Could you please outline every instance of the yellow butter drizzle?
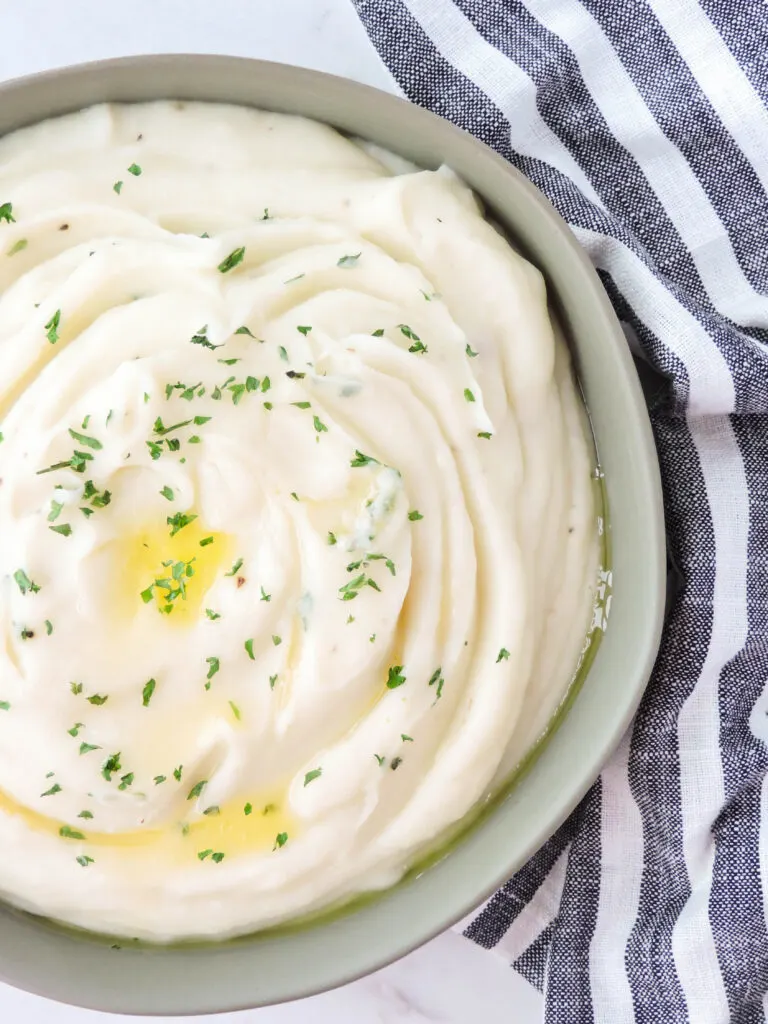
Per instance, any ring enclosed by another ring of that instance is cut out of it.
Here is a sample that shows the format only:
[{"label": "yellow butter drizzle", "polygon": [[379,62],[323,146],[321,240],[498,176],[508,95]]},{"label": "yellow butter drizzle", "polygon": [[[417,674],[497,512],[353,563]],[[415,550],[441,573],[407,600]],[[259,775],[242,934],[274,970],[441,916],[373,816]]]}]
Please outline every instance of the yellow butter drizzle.
[{"label": "yellow butter drizzle", "polygon": [[[201,814],[196,810],[190,810],[187,818],[162,827],[147,827],[119,833],[97,832],[98,809],[94,809],[94,819],[79,819],[67,822],[43,815],[18,803],[0,790],[0,813],[21,819],[30,830],[49,834],[72,847],[73,855],[84,852],[96,860],[101,855],[119,856],[121,852],[130,850],[130,864],[138,869],[144,867],[149,861],[181,866],[199,860],[198,853],[207,850],[224,853],[227,858],[268,851],[274,846],[278,834],[287,833],[290,838],[296,838],[298,823],[287,808],[286,791],[256,793],[222,805],[218,814]],[[59,836],[63,825],[84,836],[82,841]]]},{"label": "yellow butter drizzle", "polygon": [[[171,536],[171,526],[165,524],[148,526],[121,540],[114,553],[116,578],[121,579],[122,610],[125,617],[132,617],[144,604],[141,594],[157,580],[172,578],[173,566],[179,563],[191,563],[192,575],[183,574],[185,595],[168,603],[166,589],[155,584],[152,602],[170,625],[191,625],[203,611],[203,598],[221,572],[230,570],[233,558],[234,542],[228,534],[206,530],[198,518]],[[169,603],[172,610],[166,614],[163,610]],[[175,512],[169,502],[169,516]]]}]

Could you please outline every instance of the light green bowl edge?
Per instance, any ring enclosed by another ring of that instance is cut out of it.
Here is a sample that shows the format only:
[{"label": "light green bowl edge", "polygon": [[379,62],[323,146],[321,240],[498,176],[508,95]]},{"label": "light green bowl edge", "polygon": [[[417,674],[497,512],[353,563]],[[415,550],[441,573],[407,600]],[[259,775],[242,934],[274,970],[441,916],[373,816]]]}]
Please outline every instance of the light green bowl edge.
[{"label": "light green bowl edge", "polygon": [[322,73],[249,59],[196,55],[159,55],[100,62],[43,73],[0,85],[0,133],[101,101],[132,102],[168,98],[238,103],[312,117],[371,140],[427,168],[447,163],[482,197],[489,210],[543,274],[575,358],[605,476],[611,531],[613,597],[609,627],[573,705],[509,795],[442,858],[423,872],[351,911],[300,929],[271,932],[219,946],[112,948],[0,905],[0,980],[32,992],[83,1007],[119,1013],[169,1015],[216,1013],[262,1006],[305,996],[351,981],[400,957],[463,918],[520,867],[557,828],[587,790],[630,723],[651,672],[661,634],[665,592],[664,520],[659,470],[645,404],[625,338],[596,273],[562,219],[534,187],[493,151],[442,119],[383,92]]}]

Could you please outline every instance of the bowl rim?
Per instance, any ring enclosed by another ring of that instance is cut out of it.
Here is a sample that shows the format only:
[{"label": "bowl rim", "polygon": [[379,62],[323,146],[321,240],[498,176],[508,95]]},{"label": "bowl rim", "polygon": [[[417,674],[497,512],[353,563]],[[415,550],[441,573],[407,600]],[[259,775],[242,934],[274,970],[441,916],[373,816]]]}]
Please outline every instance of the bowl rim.
[{"label": "bowl rim", "polygon": [[[236,1011],[300,998],[346,983],[391,963],[465,917],[488,897],[545,842],[578,803],[625,732],[639,704],[657,653],[663,618],[666,574],[663,507],[659,469],[646,407],[624,334],[594,268],[568,227],[541,193],[501,156],[453,124],[394,95],[327,73],[254,59],[200,54],[160,54],[119,58],[56,69],[0,83],[0,136],[18,127],[101,102],[136,102],[165,98],[227,102],[306,116],[352,131],[413,159],[423,149],[422,167],[449,153],[451,166],[486,200],[489,190],[503,189],[504,211],[490,205],[516,242],[525,219],[526,253],[541,245],[545,263],[537,261],[563,310],[567,334],[578,337],[577,349],[592,360],[589,345],[599,346],[613,411],[623,410],[621,429],[628,464],[626,474],[616,462],[621,484],[611,495],[612,479],[606,474],[614,543],[626,520],[635,552],[625,554],[636,570],[631,587],[615,578],[611,623],[582,691],[524,779],[497,808],[440,861],[352,912],[293,933],[265,933],[207,947],[122,947],[120,955],[103,940],[59,929],[6,906],[0,907],[0,979],[25,990],[79,1006],[120,1013],[177,1015]],[[550,798],[522,839],[509,827],[528,790],[537,787]],[[620,669],[622,687],[611,689],[608,678],[597,696],[587,698],[597,664],[603,676]],[[629,644],[629,657],[607,651],[617,616]],[[599,449],[610,426],[610,415],[598,424],[586,389]],[[566,758],[587,736],[591,744],[573,765]],[[623,624],[630,605],[639,616],[634,631]],[[606,713],[599,702],[609,695],[612,701]],[[620,523],[613,515],[627,504]],[[408,139],[402,148],[391,139]]]}]

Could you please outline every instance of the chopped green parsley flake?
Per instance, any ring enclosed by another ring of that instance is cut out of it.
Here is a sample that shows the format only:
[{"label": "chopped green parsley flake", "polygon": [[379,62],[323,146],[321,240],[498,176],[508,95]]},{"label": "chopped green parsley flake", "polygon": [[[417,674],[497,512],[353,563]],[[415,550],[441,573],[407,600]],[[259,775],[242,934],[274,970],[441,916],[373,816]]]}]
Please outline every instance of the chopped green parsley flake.
[{"label": "chopped green parsley flake", "polygon": [[60,325],[61,313],[61,309],[58,309],[44,326],[44,330],[46,331],[46,336],[50,344],[58,343],[59,337],[58,329]]},{"label": "chopped green parsley flake", "polygon": [[113,188],[114,192],[119,195],[121,192],[123,185],[124,184],[122,180],[119,180],[114,183]]},{"label": "chopped green parsley flake", "polygon": [[94,706],[101,706],[105,704],[108,700],[108,695],[94,694],[94,695],[87,697],[87,702]]},{"label": "chopped green parsley flake", "polygon": [[296,328],[298,332],[305,336],[307,336],[312,330],[312,326],[301,325]]},{"label": "chopped green parsley flake", "polygon": [[85,855],[80,855],[75,859],[80,866],[85,867],[95,862],[93,858],[89,856]]},{"label": "chopped green parsley flake", "polygon": [[23,569],[19,569],[14,572],[13,577],[23,595],[30,593],[36,593],[40,591],[40,586],[30,579]]},{"label": "chopped green parsley flake", "polygon": [[170,536],[174,537],[180,530],[189,525],[199,517],[195,514],[188,515],[180,512],[166,518],[166,522],[171,528]]},{"label": "chopped green parsley flake", "polygon": [[207,780],[201,780],[192,787],[187,796],[187,801],[198,798],[207,784]]},{"label": "chopped green parsley flake", "polygon": [[69,428],[69,434],[76,442],[94,450],[100,450],[104,447],[101,442],[95,438],[81,433]]},{"label": "chopped green parsley flake", "polygon": [[246,335],[250,337],[255,339],[255,335],[254,335],[247,326],[243,325],[236,329],[234,333],[236,335]]},{"label": "chopped green parsley flake", "polygon": [[351,460],[350,465],[353,468],[358,468],[370,465],[380,465],[381,463],[376,459],[370,456],[368,456],[356,449],[355,452],[355,457]]},{"label": "chopped green parsley flake", "polygon": [[41,475],[64,468],[70,468],[79,473],[84,472],[87,462],[93,460],[93,455],[88,452],[83,452],[76,450],[70,459],[57,463],[45,469],[37,471],[37,475]]},{"label": "chopped green parsley flake", "polygon": [[221,614],[216,612],[210,608],[206,608],[205,613],[208,619],[212,621],[215,621],[221,618]]},{"label": "chopped green parsley flake", "polygon": [[332,546],[337,544],[337,539],[334,533],[328,530],[327,539],[328,546]]},{"label": "chopped green parsley flake", "polygon": [[477,436],[478,438],[487,439],[491,439],[492,435],[490,432],[478,432]]},{"label": "chopped green parsley flake", "polygon": [[165,485],[159,493],[169,501],[173,501],[175,496],[173,490],[169,485]]},{"label": "chopped green parsley flake", "polygon": [[421,341],[419,337],[408,325],[404,324],[397,324],[398,327],[403,335],[408,339],[416,342]]},{"label": "chopped green parsley flake", "polygon": [[417,510],[411,510],[408,514],[408,519],[411,521],[417,521],[422,519],[425,517]]},{"label": "chopped green parsley flake", "polygon": [[[346,584],[339,588],[340,600],[347,601],[354,599],[364,586],[369,586],[376,591],[380,591],[378,584],[370,577],[364,573],[351,580]],[[352,563],[354,565],[361,563]]]},{"label": "chopped green parsley flake", "polygon": [[167,777],[163,775],[159,775],[154,777],[154,784],[157,785],[161,784],[165,782]]},{"label": "chopped green parsley flake", "polygon": [[97,745],[90,744],[82,742],[79,749],[79,753],[81,756],[85,754],[89,753],[95,750],[101,749],[101,747]]},{"label": "chopped green parsley flake", "polygon": [[464,397],[467,402],[473,403],[476,401],[475,397],[473,393],[470,389],[466,388],[464,390]]},{"label": "chopped green parsley flake", "polygon": [[282,832],[276,835],[275,844],[272,849],[282,848],[286,844],[288,840],[288,836],[287,832]]},{"label": "chopped green parsley flake", "polygon": [[282,643],[282,639],[280,636],[276,635],[272,635],[272,641],[274,646],[278,646]]},{"label": "chopped green parsley flake", "polygon": [[310,771],[305,774],[304,781],[304,787],[322,775],[322,767]]},{"label": "chopped green parsley flake", "polygon": [[346,268],[354,267],[360,259],[361,252],[357,252],[359,253],[342,256],[337,262],[337,267]]},{"label": "chopped green parsley flake", "polygon": [[271,594],[266,594],[263,585],[260,589],[261,593],[260,601],[265,602],[271,602]]},{"label": "chopped green parsley flake", "polygon": [[49,789],[39,795],[42,797],[46,797],[47,796],[54,795],[62,791],[62,787],[58,783],[54,783]]},{"label": "chopped green parsley flake", "polygon": [[209,667],[206,677],[208,681],[206,685],[206,689],[210,689],[210,682],[215,675],[220,671],[220,661],[218,657],[214,657],[212,656],[205,659]]},{"label": "chopped green parsley flake", "polygon": [[179,765],[173,772],[174,777],[177,781],[181,781],[183,768],[183,765]]},{"label": "chopped green parsley flake", "polygon": [[477,356],[479,352],[473,351],[469,343],[467,343],[465,349],[467,356],[472,358]]},{"label": "chopped green parsley flake", "polygon": [[410,353],[423,354],[428,354],[428,348],[419,340],[411,345],[408,350]]},{"label": "chopped green parsley flake", "polygon": [[120,753],[119,752],[109,756],[102,766],[101,772],[106,781],[111,782],[112,780],[112,775],[121,770]]},{"label": "chopped green parsley flake", "polygon": [[6,711],[10,710],[11,704],[7,701],[3,700],[1,701],[0,702],[0,710]]},{"label": "chopped green parsley flake", "polygon": [[239,571],[242,567],[245,560],[241,557],[236,560],[232,567],[230,571],[224,574],[225,576],[230,577],[234,577]]},{"label": "chopped green parsley flake", "polygon": [[192,418],[166,427],[161,417],[158,416],[155,421],[153,427],[153,433],[160,435],[166,435],[184,427],[193,422]]},{"label": "chopped green parsley flake", "polygon": [[384,329],[377,329],[372,332],[372,336],[375,337],[381,337],[385,334]]},{"label": "chopped green parsley flake", "polygon": [[254,656],[253,646],[254,642],[253,638],[249,638],[244,642],[244,647],[248,655],[251,660],[255,660],[255,654]]},{"label": "chopped green parsley flake", "polygon": [[80,682],[70,682],[70,690],[73,695],[78,695],[82,693],[83,689],[83,684]]},{"label": "chopped green parsley flake", "polygon": [[204,547],[209,545],[214,542],[214,536],[210,536],[200,540],[199,546]]},{"label": "chopped green parsley flake", "polygon": [[137,177],[142,174],[142,168],[138,165],[136,163],[132,163],[127,169],[130,174]]},{"label": "chopped green parsley flake", "polygon": [[45,626],[47,635],[50,636],[53,631],[53,625],[50,620],[46,619],[44,624]]},{"label": "chopped green parsley flake", "polygon": [[270,690],[274,690],[274,688],[277,682],[277,674],[269,676],[269,680]]},{"label": "chopped green parsley flake", "polygon": [[20,239],[8,250],[7,255],[10,257],[22,251],[27,248],[28,244],[28,239]]},{"label": "chopped green parsley flake", "polygon": [[63,825],[59,830],[59,837],[75,840],[85,840],[85,835],[75,829],[74,831],[69,825]]},{"label": "chopped green parsley flake", "polygon": [[241,713],[239,707],[234,702],[230,700],[228,702],[234,716],[236,720],[241,721]]},{"label": "chopped green parsley flake", "polygon": [[395,665],[390,667],[388,671],[388,678],[386,684],[388,689],[393,689],[403,685],[406,681],[406,677],[403,673],[403,666],[399,665]]},{"label": "chopped green parsley flake", "polygon": [[207,335],[208,325],[206,324],[194,334],[190,340],[191,344],[196,344],[209,349],[214,350],[222,346],[213,344],[208,338]]},{"label": "chopped green parsley flake", "polygon": [[232,270],[243,261],[245,253],[245,247],[239,247],[231,252],[218,266],[217,268],[220,273],[226,273]]},{"label": "chopped green parsley flake", "polygon": [[442,675],[441,667],[438,667],[430,678],[428,685],[431,686],[437,685],[436,699],[440,698],[442,694],[442,690],[444,683],[444,679]]},{"label": "chopped green parsley flake", "polygon": [[401,740],[404,742],[413,742],[413,738],[410,736],[406,734],[401,734]]},{"label": "chopped green parsley flake", "polygon": [[244,805],[244,816],[248,816],[252,814],[253,807],[252,809],[252,804],[249,802]]},{"label": "chopped green parsley flake", "polygon": [[154,693],[156,686],[156,681],[154,678],[150,678],[145,684],[142,691],[142,704],[144,707],[148,707]]},{"label": "chopped green parsley flake", "polygon": [[70,524],[63,524],[61,525],[57,525],[49,526],[49,529],[54,532],[63,536],[68,537],[72,534],[72,528]]},{"label": "chopped green parsley flake", "polygon": [[386,759],[382,756],[377,754],[372,755],[375,757],[379,766],[383,765]]},{"label": "chopped green parsley flake", "polygon": [[328,432],[328,428],[320,419],[317,415],[313,416],[314,429],[318,434],[322,432]]},{"label": "chopped green parsley flake", "polygon": [[508,660],[510,656],[510,652],[506,648],[502,647],[499,652],[496,661],[497,664],[503,660]]},{"label": "chopped green parsley flake", "polygon": [[13,205],[9,201],[0,205],[0,221],[4,221],[7,223],[15,222],[15,218],[13,215]]}]

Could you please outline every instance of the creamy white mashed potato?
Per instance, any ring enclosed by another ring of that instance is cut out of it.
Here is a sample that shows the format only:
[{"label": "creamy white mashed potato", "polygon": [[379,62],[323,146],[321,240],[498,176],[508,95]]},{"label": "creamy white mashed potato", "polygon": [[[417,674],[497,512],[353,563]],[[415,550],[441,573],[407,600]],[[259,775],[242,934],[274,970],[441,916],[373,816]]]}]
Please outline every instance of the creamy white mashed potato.
[{"label": "creamy white mashed potato", "polygon": [[316,122],[233,107],[167,102],[132,106],[101,106],[17,132],[0,141],[0,691],[0,893],[17,905],[91,929],[159,940],[243,933],[394,882],[428,845],[486,796],[503,763],[516,761],[538,736],[571,681],[590,621],[598,558],[591,455],[565,349],[553,335],[541,276],[484,220],[470,191],[448,171],[394,174],[361,147]]}]

